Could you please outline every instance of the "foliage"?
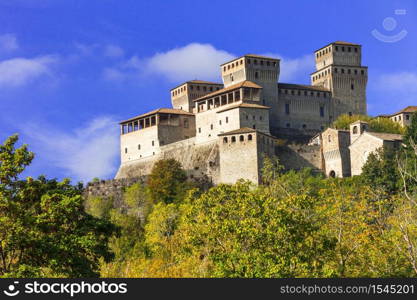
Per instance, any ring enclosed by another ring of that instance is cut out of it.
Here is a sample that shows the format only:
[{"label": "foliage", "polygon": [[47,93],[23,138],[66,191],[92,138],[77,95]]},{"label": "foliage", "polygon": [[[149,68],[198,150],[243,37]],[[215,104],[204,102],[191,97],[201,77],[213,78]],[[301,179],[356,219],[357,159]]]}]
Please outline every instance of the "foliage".
[{"label": "foliage", "polygon": [[187,189],[184,184],[187,179],[186,174],[182,168],[181,163],[173,159],[167,159],[163,160],[160,160],[155,163],[149,176],[148,183],[149,190],[150,196],[154,203],[162,202],[167,203],[172,203],[180,200],[184,196]]},{"label": "foliage", "polygon": [[26,145],[16,149],[17,136],[11,136],[0,148],[0,277],[56,276],[83,277],[97,276],[100,259],[108,261],[113,257],[107,246],[110,235],[116,232],[116,228],[110,223],[102,219],[95,218],[84,211],[83,200],[81,196],[82,187],[71,185],[69,179],[60,182],[42,177],[35,179],[29,177],[25,180],[19,180],[18,176],[33,159],[33,154],[27,150]]},{"label": "foliage", "polygon": [[368,122],[369,126],[369,130],[375,132],[379,132],[394,133],[401,134],[405,132],[401,125],[393,121],[389,118],[378,117],[374,118],[366,115],[354,115],[350,116],[346,114],[340,116],[333,122],[332,127],[337,129],[350,130],[350,124],[354,122],[359,120],[363,121]]}]

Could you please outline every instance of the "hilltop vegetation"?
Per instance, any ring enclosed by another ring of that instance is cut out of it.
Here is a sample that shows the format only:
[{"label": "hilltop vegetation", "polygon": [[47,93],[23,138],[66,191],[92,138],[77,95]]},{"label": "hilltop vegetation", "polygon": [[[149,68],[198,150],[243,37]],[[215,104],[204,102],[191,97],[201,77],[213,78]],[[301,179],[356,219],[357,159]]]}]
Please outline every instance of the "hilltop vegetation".
[{"label": "hilltop vegetation", "polygon": [[160,160],[154,168],[148,182],[131,186],[124,191],[123,205],[115,207],[110,198],[103,199],[95,197],[82,199],[79,187],[65,181],[61,183],[43,178],[18,181],[17,176],[34,157],[24,146],[15,150],[16,137],[9,138],[0,149],[0,201],[2,253],[7,253],[9,269],[0,268],[1,276],[48,276],[69,277],[90,276],[117,277],[417,277],[417,146],[417,117],[405,134],[405,146],[396,152],[380,152],[370,156],[361,176],[341,179],[315,175],[309,170],[283,172],[278,160],[267,159],[263,169],[263,184],[257,187],[243,180],[232,185],[223,184],[205,191],[188,182],[180,164],[174,160]]},{"label": "hilltop vegetation", "polygon": [[379,117],[372,117],[365,115],[354,115],[350,116],[346,114],[340,116],[332,123],[331,127],[336,129],[349,130],[350,125],[354,122],[359,120],[363,121],[368,122],[370,131],[377,132],[393,133],[400,134],[404,134],[404,128],[397,123],[393,121],[389,118]]}]

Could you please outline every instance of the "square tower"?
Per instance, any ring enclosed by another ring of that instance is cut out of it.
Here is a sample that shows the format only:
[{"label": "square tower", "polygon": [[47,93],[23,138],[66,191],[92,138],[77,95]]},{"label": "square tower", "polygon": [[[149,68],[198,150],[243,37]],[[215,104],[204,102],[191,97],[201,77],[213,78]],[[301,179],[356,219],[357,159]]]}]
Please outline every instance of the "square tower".
[{"label": "square tower", "polygon": [[219,90],[223,88],[223,84],[219,83],[212,82],[199,80],[192,80],[184,83],[170,90],[171,96],[171,101],[173,109],[178,109],[183,110],[188,112],[192,112],[194,107],[194,100],[201,97],[205,95]]},{"label": "square tower", "polygon": [[262,95],[261,104],[270,107],[271,120],[277,119],[272,116],[278,112],[278,92],[277,83],[279,78],[280,68],[280,59],[251,54],[248,54],[225,63],[221,65],[221,73],[224,85],[226,88],[230,86],[247,80],[255,83],[262,87]]},{"label": "square tower", "polygon": [[332,109],[331,115],[333,120],[342,114],[367,114],[366,101],[366,89],[368,77],[367,72],[367,67],[361,65],[361,45],[346,42],[338,41],[321,48],[315,52],[316,71],[311,74],[311,83],[315,86],[321,86],[331,90],[333,98]]}]

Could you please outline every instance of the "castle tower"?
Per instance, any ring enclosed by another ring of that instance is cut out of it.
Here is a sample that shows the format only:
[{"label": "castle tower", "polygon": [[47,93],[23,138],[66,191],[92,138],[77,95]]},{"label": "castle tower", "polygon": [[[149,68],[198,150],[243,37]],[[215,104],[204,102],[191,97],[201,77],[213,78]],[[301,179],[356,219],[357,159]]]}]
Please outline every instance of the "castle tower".
[{"label": "castle tower", "polygon": [[277,107],[278,91],[277,86],[280,70],[280,60],[274,58],[257,55],[248,54],[228,62],[221,65],[221,72],[222,78],[225,88],[239,83],[246,80],[252,81],[262,87],[262,104],[271,108],[270,113],[273,114],[278,111]]},{"label": "castle tower", "polygon": [[350,143],[352,143],[364,132],[368,130],[369,126],[370,125],[366,122],[359,120],[351,124],[350,125]]},{"label": "castle tower", "polygon": [[170,90],[171,96],[171,101],[173,109],[178,109],[183,110],[189,112],[193,112],[194,104],[193,100],[203,96],[210,93],[217,91],[223,88],[223,84],[213,82],[198,80],[192,80],[184,83]]},{"label": "castle tower", "polygon": [[367,67],[361,65],[361,45],[338,41],[330,44],[316,51],[315,54],[316,72],[311,74],[311,82],[313,86],[321,86],[330,89],[332,93],[333,101],[331,111],[331,115],[332,121],[342,114],[367,114],[366,99],[366,89],[368,76],[367,71]]}]

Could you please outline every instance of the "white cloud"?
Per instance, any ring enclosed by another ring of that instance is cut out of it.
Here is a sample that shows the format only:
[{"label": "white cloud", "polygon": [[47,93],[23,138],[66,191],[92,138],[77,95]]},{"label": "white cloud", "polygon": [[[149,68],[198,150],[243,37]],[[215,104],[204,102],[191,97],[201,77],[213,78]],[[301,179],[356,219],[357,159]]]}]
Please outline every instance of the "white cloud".
[{"label": "white cloud", "polygon": [[[141,59],[135,56],[113,68],[104,70],[103,77],[110,80],[119,80],[123,78],[133,78],[141,76],[158,75],[167,78],[168,80],[176,82],[186,80],[195,79],[218,80],[220,76],[220,64],[232,59],[236,56],[226,51],[217,49],[213,46],[209,44],[192,43],[182,47],[176,48],[165,52],[157,53],[150,57]],[[122,74],[126,76],[118,76]]]},{"label": "white cloud", "polygon": [[121,57],[124,55],[124,51],[121,47],[114,45],[106,45],[104,49],[104,56],[110,57],[112,58],[116,58]]},{"label": "white cloud", "polygon": [[148,72],[161,74],[171,80],[206,79],[215,79],[219,77],[220,69],[220,64],[221,64],[234,58],[235,56],[223,50],[219,50],[208,44],[193,43],[183,47],[174,49],[166,52],[156,54],[147,61],[146,68]]},{"label": "white cloud", "polygon": [[50,66],[57,61],[57,57],[51,56],[43,56],[36,58],[31,59],[23,58],[13,58],[8,60],[0,61],[0,86],[5,86],[14,87],[21,86],[40,77],[47,75],[51,75],[52,73],[50,69]]},{"label": "white cloud", "polygon": [[69,132],[54,130],[52,126],[32,124],[33,125],[25,125],[22,129],[27,136],[31,139],[30,143],[39,157],[56,167],[63,169],[66,176],[70,177],[74,180],[80,180],[87,182],[93,179],[94,177],[105,178],[113,174],[116,169],[116,159],[119,151],[118,130],[117,123],[114,118],[103,116],[94,119],[84,126]]},{"label": "white cloud", "polygon": [[298,58],[288,58],[277,54],[269,53],[264,54],[264,56],[279,58],[280,60],[280,75],[279,82],[289,82],[300,81],[309,82],[309,74],[315,70],[314,56],[310,54],[302,56]]},{"label": "white cloud", "polygon": [[11,52],[18,49],[19,47],[16,36],[12,34],[3,34],[5,35],[0,35],[0,51],[3,52]]}]

